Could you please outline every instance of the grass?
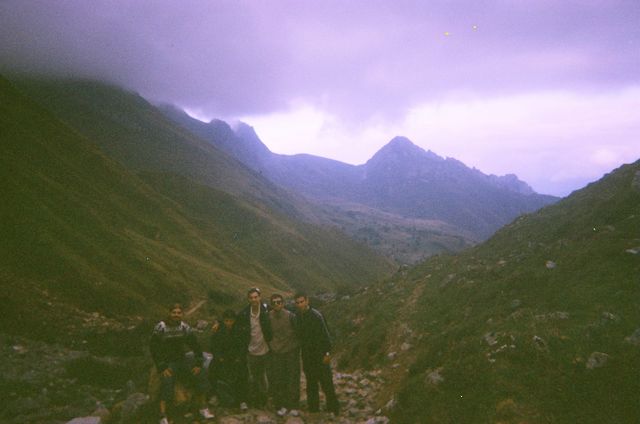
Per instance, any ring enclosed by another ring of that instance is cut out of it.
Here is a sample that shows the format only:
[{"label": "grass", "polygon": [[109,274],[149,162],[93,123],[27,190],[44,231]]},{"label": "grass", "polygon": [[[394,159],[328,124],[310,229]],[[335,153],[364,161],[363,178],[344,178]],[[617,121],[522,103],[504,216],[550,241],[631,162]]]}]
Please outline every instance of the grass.
[{"label": "grass", "polygon": [[[396,275],[392,280],[372,287],[354,299],[336,304],[329,313],[341,338],[359,313],[366,317],[346,343],[344,356],[350,358],[377,333],[386,338],[377,345],[382,352],[369,354],[378,361],[368,361],[361,356],[340,362],[349,367],[382,367],[393,376],[385,355],[404,339],[412,343],[412,349],[396,359],[410,371],[388,388],[396,393],[398,404],[392,414],[392,422],[459,423],[491,422],[566,423],[633,423],[640,414],[639,348],[624,341],[639,327],[640,263],[637,256],[626,251],[640,244],[640,192],[631,185],[640,169],[640,162],[622,167],[601,180],[554,205],[518,219],[484,243],[457,255],[440,255]],[[593,352],[607,353],[609,360],[600,368],[589,369],[586,364]],[[376,310],[393,311],[383,319],[372,317],[360,305],[374,305]],[[426,375],[439,368],[444,381],[436,385],[425,382]],[[398,338],[396,332],[403,325],[409,326],[414,334]],[[485,339],[489,333],[497,342],[491,346]],[[546,261],[552,261],[557,265],[548,269]]]}]

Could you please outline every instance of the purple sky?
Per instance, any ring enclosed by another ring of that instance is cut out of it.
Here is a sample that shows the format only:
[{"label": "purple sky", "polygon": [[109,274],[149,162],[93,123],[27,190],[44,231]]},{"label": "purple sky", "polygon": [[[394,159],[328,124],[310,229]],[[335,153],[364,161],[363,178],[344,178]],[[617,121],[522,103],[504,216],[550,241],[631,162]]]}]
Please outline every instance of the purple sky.
[{"label": "purple sky", "polygon": [[413,142],[440,155],[454,157],[489,174],[515,173],[541,193],[565,195],[620,165],[640,159],[640,1],[592,0],[467,0],[463,1],[345,0],[110,1],[60,0],[46,1],[0,0],[0,71],[26,70],[105,79],[135,90],[150,100],[174,103],[200,119],[242,120],[253,126],[271,150],[278,153],[310,153],[355,164],[363,163],[397,134],[409,137]]}]

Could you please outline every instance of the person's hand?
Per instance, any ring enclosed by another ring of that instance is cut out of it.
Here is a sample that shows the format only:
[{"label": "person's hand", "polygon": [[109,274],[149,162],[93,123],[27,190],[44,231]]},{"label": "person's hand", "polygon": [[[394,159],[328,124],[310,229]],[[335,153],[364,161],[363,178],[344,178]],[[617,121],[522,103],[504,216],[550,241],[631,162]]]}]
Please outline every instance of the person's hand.
[{"label": "person's hand", "polygon": [[173,374],[172,370],[169,368],[168,368],[163,371],[162,372],[162,376],[166,377],[168,378],[172,376]]},{"label": "person's hand", "polygon": [[192,374],[197,376],[201,372],[201,368],[196,366],[192,370]]},{"label": "person's hand", "polygon": [[326,353],[323,358],[323,364],[330,364],[331,359],[331,355],[328,353]]},{"label": "person's hand", "polygon": [[211,330],[213,333],[217,333],[219,331],[220,325],[218,321],[215,321],[212,326],[211,329]]}]

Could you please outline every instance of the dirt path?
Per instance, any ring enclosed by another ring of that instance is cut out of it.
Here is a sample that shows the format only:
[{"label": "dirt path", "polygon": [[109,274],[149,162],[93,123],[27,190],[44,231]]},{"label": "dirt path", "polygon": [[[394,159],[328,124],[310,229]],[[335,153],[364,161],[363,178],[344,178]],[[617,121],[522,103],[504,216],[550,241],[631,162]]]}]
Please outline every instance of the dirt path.
[{"label": "dirt path", "polygon": [[192,307],[192,308],[185,312],[184,316],[189,316],[195,312],[205,303],[206,303],[206,300],[201,300]]}]

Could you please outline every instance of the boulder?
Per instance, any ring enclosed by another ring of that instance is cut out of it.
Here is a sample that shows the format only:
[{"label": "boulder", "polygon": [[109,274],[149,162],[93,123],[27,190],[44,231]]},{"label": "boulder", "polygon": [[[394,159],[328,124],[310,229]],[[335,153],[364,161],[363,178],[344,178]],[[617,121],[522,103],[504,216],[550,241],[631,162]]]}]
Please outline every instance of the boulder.
[{"label": "boulder", "polygon": [[609,356],[608,354],[600,352],[593,352],[588,359],[586,364],[586,368],[589,369],[601,368],[608,362]]}]

